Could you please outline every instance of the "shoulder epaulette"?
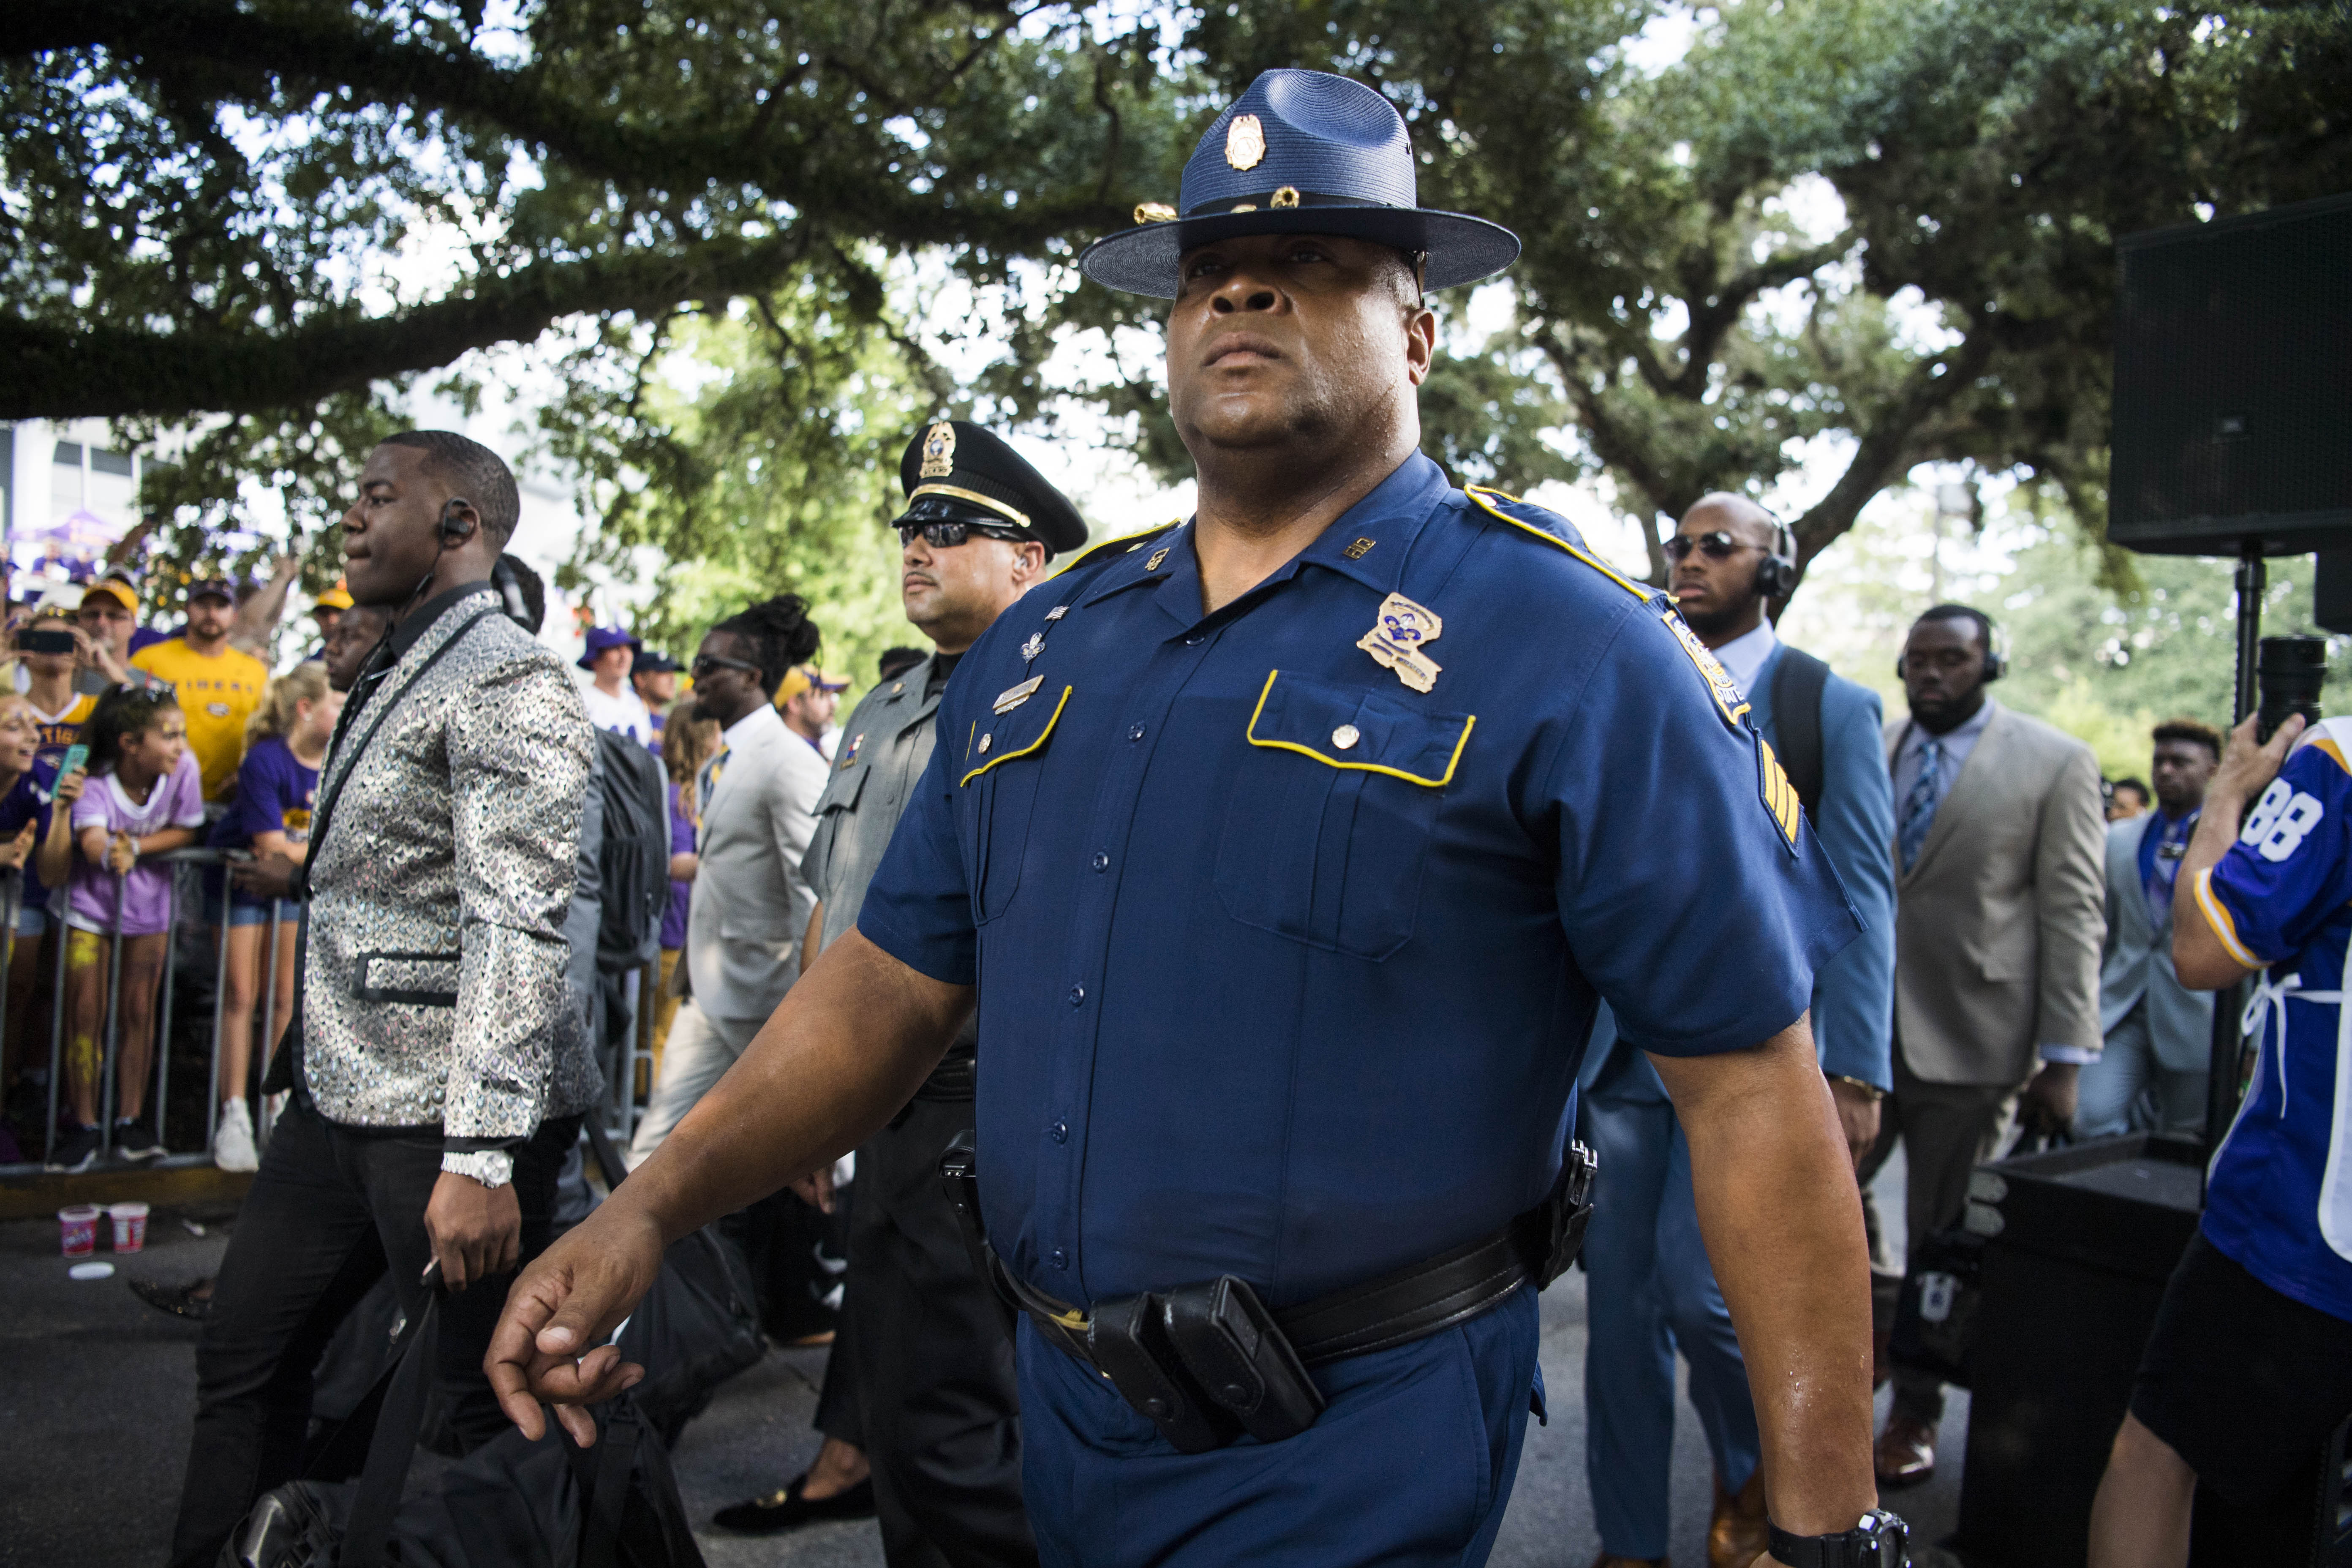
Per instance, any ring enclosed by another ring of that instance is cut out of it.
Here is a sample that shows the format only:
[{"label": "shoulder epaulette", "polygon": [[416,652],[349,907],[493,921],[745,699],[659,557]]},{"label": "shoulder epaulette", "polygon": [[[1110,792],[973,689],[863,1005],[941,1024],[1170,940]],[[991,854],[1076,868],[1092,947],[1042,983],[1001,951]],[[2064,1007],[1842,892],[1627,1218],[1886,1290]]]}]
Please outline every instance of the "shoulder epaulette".
[{"label": "shoulder epaulette", "polygon": [[[1647,601],[1654,596],[1656,590],[1622,575],[1580,545],[1542,525],[1537,519],[1553,516],[1543,509],[1493,488],[1473,485],[1465,487],[1465,493],[1475,505],[1502,522],[1572,556],[1638,598]],[[1518,516],[1506,506],[1533,513],[1534,517]]]},{"label": "shoulder epaulette", "polygon": [[1135,533],[1118,537],[1088,549],[1051,574],[1056,577],[1090,564],[1099,564],[1115,555],[1127,553],[1181,525],[1181,519]]}]

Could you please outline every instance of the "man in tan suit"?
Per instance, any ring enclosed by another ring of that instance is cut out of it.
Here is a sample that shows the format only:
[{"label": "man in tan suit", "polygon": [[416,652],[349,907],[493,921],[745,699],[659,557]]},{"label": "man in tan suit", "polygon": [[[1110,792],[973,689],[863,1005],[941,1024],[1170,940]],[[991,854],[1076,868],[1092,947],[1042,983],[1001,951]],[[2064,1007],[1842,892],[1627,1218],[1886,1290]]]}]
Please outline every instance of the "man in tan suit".
[{"label": "man in tan suit", "polygon": [[[1895,807],[1896,931],[1894,1078],[1878,1142],[1860,1170],[1865,1188],[1901,1139],[1907,1168],[1906,1235],[1911,1249],[1961,1217],[1971,1167],[1994,1155],[2018,1121],[2054,1131],[2074,1117],[2078,1069],[2100,1052],[2099,966],[2104,931],[2102,862],[2105,829],[2097,764],[2089,748],[2049,725],[2001,708],[1984,690],[2002,671],[1986,616],[1963,605],[1934,606],[1912,626],[1899,664],[1911,713],[1885,728]],[[1881,1487],[1910,1485],[1932,1474],[1943,1387],[1931,1375],[1897,1370],[1895,1405],[1874,1455]],[[1870,1214],[1883,1332],[1891,1321],[1896,1269],[1874,1211]]]}]

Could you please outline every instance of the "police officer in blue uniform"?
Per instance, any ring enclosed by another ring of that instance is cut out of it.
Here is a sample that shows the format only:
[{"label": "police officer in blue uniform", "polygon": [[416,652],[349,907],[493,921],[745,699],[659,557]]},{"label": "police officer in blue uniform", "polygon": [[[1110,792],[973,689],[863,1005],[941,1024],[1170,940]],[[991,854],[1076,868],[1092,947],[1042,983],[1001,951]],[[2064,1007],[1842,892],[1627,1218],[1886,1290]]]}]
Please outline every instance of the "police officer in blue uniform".
[{"label": "police officer in blue uniform", "polygon": [[977,1001],[991,1062],[978,1087],[978,1194],[998,1273],[1018,1300],[1027,1502],[1043,1560],[1053,1563],[1483,1563],[1503,1515],[1538,1380],[1535,1292],[1567,1251],[1563,1152],[1578,1055],[1603,996],[1673,1092],[1692,1151],[1696,1204],[1754,1378],[1779,1556],[1791,1564],[1899,1563],[1901,1524],[1875,1511],[1869,1456],[1868,1283],[1858,1200],[1804,1016],[1814,973],[1860,925],[1721,669],[1661,597],[1607,571],[1562,520],[1491,491],[1458,489],[1420,452],[1416,396],[1436,335],[1421,292],[1490,276],[1516,257],[1517,239],[1490,223],[1419,207],[1406,128],[1381,96],[1343,78],[1270,71],[1213,124],[1185,171],[1179,208],[1151,207],[1081,258],[1095,281],[1168,299],[1171,412],[1200,472],[1192,519],[1098,549],[1002,615],[960,665],[940,707],[938,747],[857,917],[656,1157],[515,1287],[491,1365],[513,1418],[536,1434],[547,1398],[576,1435],[594,1430],[581,1408],[635,1375],[603,1341],[653,1279],[665,1241],[848,1148],[905,1102]]}]

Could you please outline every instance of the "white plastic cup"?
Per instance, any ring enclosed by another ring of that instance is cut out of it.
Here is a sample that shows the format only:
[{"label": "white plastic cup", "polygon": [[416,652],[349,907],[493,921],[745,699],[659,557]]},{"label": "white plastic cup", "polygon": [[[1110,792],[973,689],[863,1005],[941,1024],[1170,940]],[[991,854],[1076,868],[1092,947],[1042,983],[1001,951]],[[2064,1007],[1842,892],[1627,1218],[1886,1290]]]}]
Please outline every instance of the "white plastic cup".
[{"label": "white plastic cup", "polygon": [[97,1205],[85,1204],[66,1206],[57,1212],[61,1227],[61,1245],[63,1256],[69,1258],[88,1257],[95,1251],[97,1226],[100,1212]]},{"label": "white plastic cup", "polygon": [[118,1253],[142,1251],[151,1205],[143,1202],[130,1201],[111,1205],[107,1211],[112,1226],[112,1249]]}]

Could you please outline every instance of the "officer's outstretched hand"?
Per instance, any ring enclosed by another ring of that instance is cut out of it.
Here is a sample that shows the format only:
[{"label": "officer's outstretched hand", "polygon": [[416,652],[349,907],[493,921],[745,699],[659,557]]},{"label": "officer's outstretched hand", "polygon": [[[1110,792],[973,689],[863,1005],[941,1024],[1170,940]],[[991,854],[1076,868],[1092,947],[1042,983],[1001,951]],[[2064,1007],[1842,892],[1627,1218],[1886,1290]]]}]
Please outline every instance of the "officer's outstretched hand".
[{"label": "officer's outstretched hand", "polygon": [[540,1402],[551,1403],[565,1427],[583,1448],[596,1438],[594,1420],[582,1406],[611,1399],[645,1377],[643,1367],[625,1363],[609,1339],[655,1282],[665,1253],[660,1231],[650,1220],[610,1200],[523,1269],[509,1294],[483,1366],[503,1410],[526,1436],[535,1441],[546,1433]]}]

